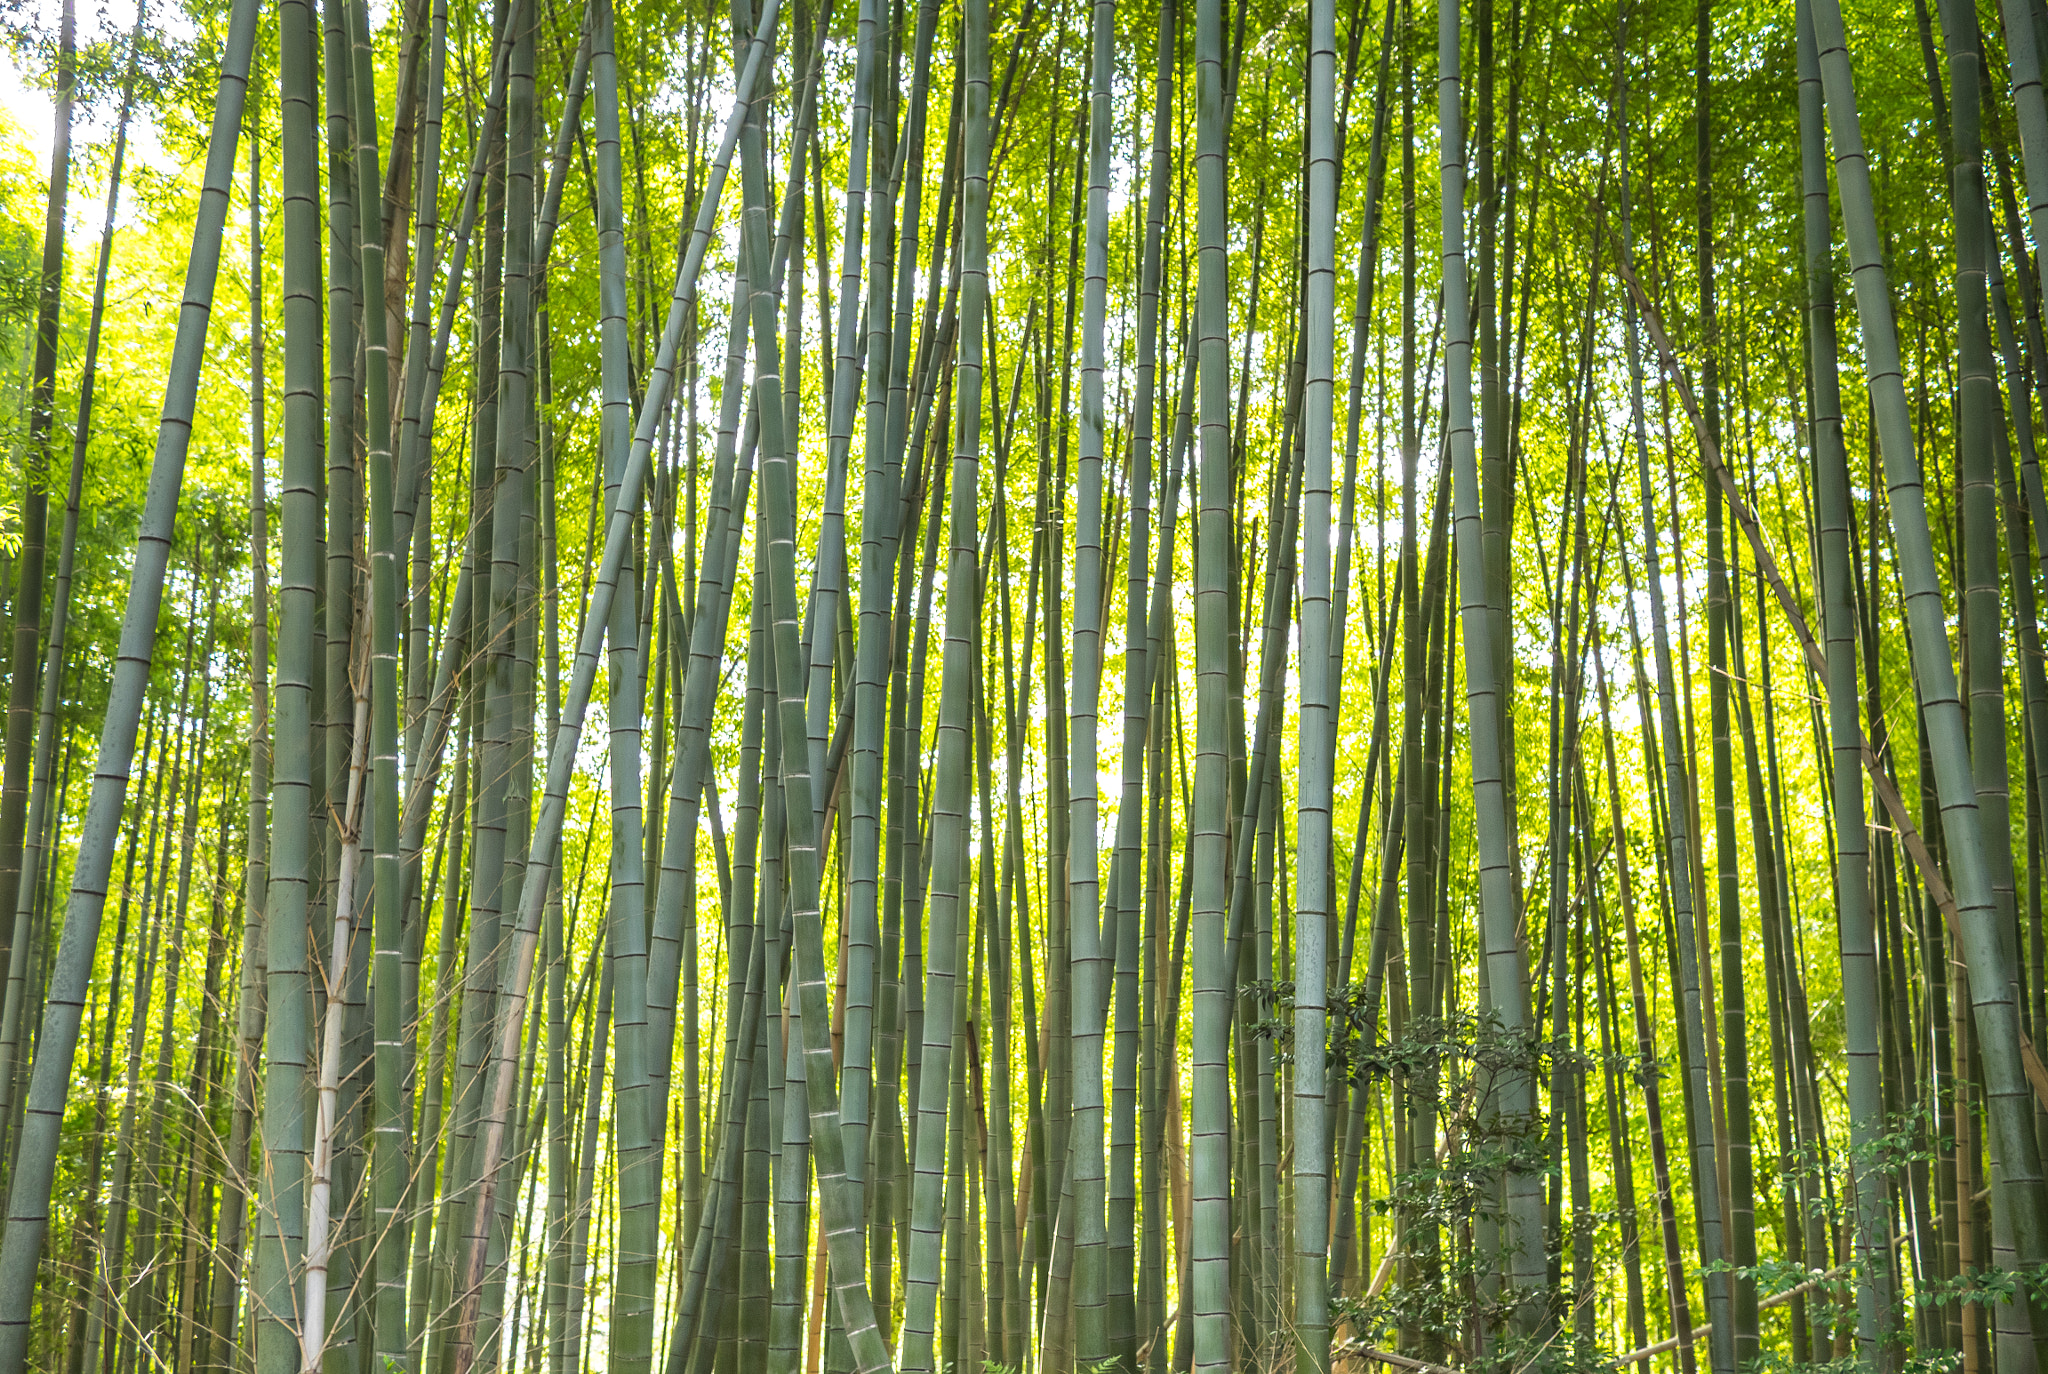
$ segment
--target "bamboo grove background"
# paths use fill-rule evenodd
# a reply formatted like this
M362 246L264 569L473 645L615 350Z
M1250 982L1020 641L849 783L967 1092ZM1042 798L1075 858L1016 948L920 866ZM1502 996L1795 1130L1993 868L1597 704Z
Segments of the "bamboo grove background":
M2048 13L2032 0L1793 3L981 0L303 1L78 14L64 1L5 14L16 58L54 102L53 147L0 137L7 721L0 763L0 1373L946 1370L1829 1368L2032 1371L2048 1353L2048 935L2048 670L2041 653Z

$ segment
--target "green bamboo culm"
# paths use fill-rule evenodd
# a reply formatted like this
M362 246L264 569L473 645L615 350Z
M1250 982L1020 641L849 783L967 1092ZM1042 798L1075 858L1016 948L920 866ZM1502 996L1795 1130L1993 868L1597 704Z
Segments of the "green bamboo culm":
M77 389L77 411L56 573L49 606L49 626L42 651L20 876L16 891L7 957L4 1005L0 1005L0 1120L10 1132L14 1126L27 1017L28 972L35 947L47 943L47 933L36 917L44 911L43 890L55 859L50 811L57 791L59 716L71 656L80 512L106 314L105 309L127 152L148 11L140 4L128 45L107 185L107 200L93 285L92 304ZM54 140L68 147L70 92L60 85L56 100L60 108ZM60 68L68 60L60 30ZM25 502L39 499L32 481ZM59 26L74 22L68 9ZM260 343L254 343L251 353L260 358Z
M909 1234L904 1256L904 1307L900 1367L907 1374L934 1370L942 1211L947 1157L947 1105L959 974L956 949L968 874L969 714L976 605L967 590L977 584L978 504L984 374L983 315L988 295L987 227L990 144L989 13L986 0L969 0L963 19L961 66L964 96L963 156L961 166L961 252L956 414L948 486L950 495L946 617L942 657L931 837L932 888L929 904L922 1049L915 1108Z
M1958 592L1971 776L2000 952L1997 965L2012 981L2005 990L2016 1030L2023 1024L2014 872L2008 776L2006 700L1994 446L2006 443L1991 337L1988 258L1995 252L1983 166L1983 38L1975 11L1945 3L1940 11L1950 89L1951 199L1957 245L1955 282L1958 386L1954 471L1960 499L1963 547ZM2009 1298L1990 1306L2000 1358L2014 1364L2029 1357L2035 1344L2027 1311ZM1996 1187L1991 1198L1991 1259L2002 1269L2017 1269L2012 1191ZM1995 1126L1988 1134L1989 1168L1994 1177L2008 1177L2007 1140ZM2020 1169L2020 1189L2031 1189L2048 1209L2048 1191L2037 1163ZM1988 971L1980 970L1971 977L1972 991ZM2036 1235L2035 1244L2048 1244L2048 1235ZM2039 1348L2048 1354L2048 1330ZM2038 1154L2038 1133L2028 1135Z
M283 1091L284 1084L303 1083L309 1067L310 968L308 935L314 810L310 737L314 711L314 647L319 541L319 392L322 355L319 330L317 209L312 156L312 22L309 4L281 8L279 69L283 188L282 216L285 385L283 396L279 611L276 679L277 745L274 756L268 895L266 899L266 1035L265 1079L254 1291L260 1316L255 1331L255 1362L260 1374L289 1374L300 1367L300 1335L291 1288L305 1245L306 1176L310 1144L303 1091Z
M43 631L45 565L47 557L48 493L64 272L73 115L77 77L75 4L62 5L58 22L52 140L36 302L23 467L19 577L14 597L4 762L0 764L0 915L15 912L25 875L33 892L33 874L24 875L33 758L39 733L35 667ZM0 1142L14 1132L14 1079L12 1058L19 1050L17 1016L9 1014L0 1031L10 1061L0 1087ZM25 960L31 932L9 919L0 925L0 964L7 969L10 986L16 982L14 967Z
M1331 897L1335 724L1331 688L1342 684L1333 666L1330 623L1330 504L1334 430L1335 276L1338 172L1335 126L1335 0L1312 0L1310 11L1307 141L1306 367L1303 390L1302 583L1299 653L1300 739L1298 766L1294 988L1294 1216L1293 1257L1297 1374L1326 1374L1330 1360L1328 1287L1330 1143L1326 1035Z
M1479 901L1485 968L1493 1011L1507 1034L1527 1033L1533 1022L1527 991L1528 974L1517 936L1509 816L1502 763L1500 687L1489 624L1471 389L1471 342L1463 222L1466 181L1461 103L1459 0L1438 0L1438 116L1441 162L1446 451L1452 468L1453 526L1459 582L1479 869ZM1541 1183L1526 1169L1512 1168L1506 1178L1506 1221L1499 1238L1509 1266L1507 1301L1518 1331L1534 1329L1534 1292L1543 1285ZM1537 1121L1534 1076L1511 1068L1498 1086L1499 1114L1509 1123Z
M620 1281L613 1298L618 1357L627 1369L644 1370L652 1363L655 1337L659 1162L654 1149L648 1030L648 937L641 806L641 707L648 657L642 652L634 545L627 543L609 609L606 716L609 726L611 896L608 956L615 965L613 1005L621 1177ZM614 13L607 0L597 0L592 37L598 213L602 410L600 424L608 516L617 516L632 437L625 216Z
M503 1011L489 1072L489 1109L478 1155L476 1212L489 1216L505 1151L512 1094L519 1077L519 1042L525 1019L524 1009L541 933L541 917L562 831L576 753L602 650L611 606L652 459L655 433L673 381L684 322L692 308L725 174L741 134L746 107L773 41L780 0L769 0L736 86L735 107L722 136L705 193L685 241L659 349L639 411L617 499L606 523L603 551L561 721L548 756L548 775L525 864ZM473 1331L481 1293L484 1253L479 1237L471 1237L464 1267L461 1332Z
M1230 1144L1232 1121L1228 1059L1234 976L1226 961L1226 876L1230 859L1226 816L1230 787L1230 759L1224 715L1228 695L1230 464L1229 454L1226 211L1228 157L1224 67L1224 11L1221 0L1195 0L1197 239L1196 334L1199 365L1197 492L1200 500L1194 559L1196 731L1191 827L1192 1044L1190 1128L1192 1368L1205 1374L1232 1365Z
M1887 1257L1885 1177L1871 1159L1876 1123L1882 1119L1882 1088L1879 1052L1877 942L1872 907L1863 797L1859 664L1852 581L1850 480L1842 431L1835 312L1835 284L1820 71L1809 0L1802 0L1798 13L1802 177L1813 410L1812 429L1820 540L1816 581L1821 590L1827 657L1828 725L1834 763L1834 813L1841 950L1851 1093L1851 1149L1862 1162L1857 1172L1857 1346L1859 1357L1883 1372L1898 1368Z
M1968 969L1974 1040L1982 1059L1986 1119L2000 1177L2015 1264L2039 1265L2048 1255L2048 1192L2043 1186L2032 1096L2021 1064L2017 972L1999 925L1983 817L1978 806L1964 719L1927 515L1924 482L1899 360L1898 338L1840 8L1836 0L1813 0L1813 18L1830 140L1865 361L1866 386L1880 455L1911 642L1916 693L1926 728L1943 833L1957 910L1957 937ZM2031 1316L2036 1345L2048 1332L2048 1314Z
M769 542L767 564L777 699L775 708L783 741L780 778L789 851L789 889L813 1156L819 1181L820 1219L830 1258L831 1286L850 1351L861 1374L891 1366L869 1297L857 1213L846 1176L828 1007L827 978L819 905L820 873L818 823L808 749L795 746L807 738L803 693L809 664L802 647L794 569L795 485L781 399L781 364L772 289L765 274L751 284L750 318L755 360L753 387L760 433L762 529ZM749 258L756 263L773 261L767 228L766 181L758 124L750 121L741 130L742 178L745 189L742 229ZM772 0L761 16L761 31L771 32L776 7Z
M1068 711L1067 925L1072 995L1072 1135L1068 1158L1073 1200L1073 1354L1084 1368L1109 1359L1107 1192L1104 1150L1105 1103L1104 1050L1115 939L1105 941L1098 846L1098 720L1103 669L1104 552L1103 507L1105 319L1108 289L1108 201L1115 30L1115 0L1096 0L1092 6L1081 322L1082 341L1078 414L1071 683ZM958 473L954 474L954 500L960 501ZM970 391L962 387L963 418Z
M62 1121L134 753L170 557L237 157L258 15L251 0L236 0L222 54L202 190L145 503L122 627L117 665L109 687L93 785L74 862L62 938L53 960L20 1133L9 1172L7 1225L0 1243L0 1374L16 1374L26 1368L33 1300L48 1221Z
M372 887L374 1090L371 1173L375 1243L365 1257L374 1287L370 1302L375 1358L388 1364L406 1355L404 1264L399 1223L406 1178L401 996L403 899L399 838L401 819L399 764L399 549L396 543L396 478L391 428L389 341L386 310L372 308L363 313L366 451L369 480L371 787L366 806L371 819ZM367 188L382 185L374 59L366 7L358 1L349 5L357 185ZM362 281L376 283L385 280L382 206L367 193L358 197L355 233Z

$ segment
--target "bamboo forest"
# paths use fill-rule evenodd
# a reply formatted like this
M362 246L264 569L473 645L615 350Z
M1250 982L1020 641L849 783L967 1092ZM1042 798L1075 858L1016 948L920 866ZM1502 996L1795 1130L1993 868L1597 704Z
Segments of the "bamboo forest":
M0 22L0 1374L2048 1374L2048 3L2037 0L106 0L3 0Z

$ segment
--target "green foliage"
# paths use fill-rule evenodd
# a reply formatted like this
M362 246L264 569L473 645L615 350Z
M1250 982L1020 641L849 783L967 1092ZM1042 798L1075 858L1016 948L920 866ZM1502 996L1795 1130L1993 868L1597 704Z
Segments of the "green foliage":
M1500 1109L1503 1086L1513 1075L1541 1077L1560 1063L1580 1062L1569 1045L1502 1027L1497 1017L1468 1014L1415 1019L1402 1035L1366 1045L1354 1025L1335 1048L1359 1085L1386 1083L1410 1104L1427 1104L1442 1133L1442 1149L1431 1161L1411 1160L1373 1207L1394 1224L1394 1241L1404 1258L1398 1278L1372 1300L1345 1298L1335 1309L1361 1340L1399 1331L1429 1348L1455 1352L1470 1367L1504 1371L1525 1367L1567 1372L1598 1367L1599 1352L1571 1334L1570 1294L1564 1289L1530 1294L1503 1284L1512 1257L1501 1241L1489 1246L1483 1237L1500 1235L1506 1212L1501 1188L1509 1172L1548 1172L1546 1133L1542 1120L1515 1117ZM1498 1333L1484 1351L1471 1347L1475 1332ZM1575 1226L1601 1225L1600 1217L1574 1217Z

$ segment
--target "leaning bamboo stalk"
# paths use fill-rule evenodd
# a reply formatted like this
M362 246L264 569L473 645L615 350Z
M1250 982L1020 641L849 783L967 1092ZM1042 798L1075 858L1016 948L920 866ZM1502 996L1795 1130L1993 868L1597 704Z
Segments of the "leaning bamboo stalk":
M47 1227L60 1130L134 749L190 439L206 333L222 248L257 20L251 0L236 0L220 68L203 184L148 489L92 787L73 873L60 947L53 962L22 1129L9 1187L8 1222L0 1250L0 1374L17 1374L25 1366L38 1261Z
M1759 1312L1790 1304L1808 1294L1824 1290L1851 1273L1857 1265L1852 1262L1819 1272L1793 1286L1760 1299L1758 1305ZM1617 1367L1644 1362L1678 1348L1684 1342L1697 1341L1709 1336L1710 1326L1699 1326L1687 1332L1612 1357L1611 1363ZM1902 1232L1889 1242L1893 1247L1910 1240L1910 1234Z
M5 967L7 981L4 1014L0 1014L0 1132L12 1132L13 1100L25 1013L27 948L49 844L46 838L55 764L56 720L70 623L80 501L88 441L93 433L95 383L130 117L132 113L146 3L139 7L124 74L86 342L81 369L66 502L34 723L34 755L28 783L25 843L19 851L18 881ZM71 97L68 87L59 90L59 134L68 145L68 107ZM9 875L0 872L0 891Z
M1887 1180L1872 1153L1884 1113L1877 1029L1876 936L1870 906L1868 847L1861 773L1864 738L1859 715L1859 678L1850 567L1851 499L1840 404L1834 282L1818 54L1809 3L1801 3L1797 17L1804 223L1813 405L1812 420L1819 507L1819 585L1827 643L1825 677L1834 771L1833 816L1837 856L1836 882L1851 1101L1852 1164L1856 1189L1858 1352L1880 1370L1891 1366L1889 1331L1893 1324L1887 1261L1882 1254Z
M1701 437L1702 427L1694 428L1703 461L1722 485L1733 514L1749 543L1758 568L1798 640L1809 667L1825 682L1826 659L1799 600L1782 575L1758 519L1736 485L1717 448ZM1956 893L1903 800L1881 757L1866 737L1858 753L1872 790L1884 807L1933 903L1960 939L1965 913ZM1644 324L1689 418L1698 414L1688 374L1675 352L1658 314L1625 262L1614 265L1629 286ZM2020 1059L2020 1069L2035 1102L2048 1110L2048 1070L2030 1036L2018 1030L2012 1038Z
M771 49L780 0L768 0L736 87L735 108L729 118L698 213L686 241L655 366L649 374L617 500L606 522L605 540L559 729L550 751L546 788L534 828L519 904L519 915L498 1041L491 1067L491 1101L477 1174L478 1212L488 1215L504 1144L504 1128L516 1075L518 1039L540 931L539 921L565 813L568 789L612 601L651 462L654 439L673 379L684 323L694 306L698 279L715 220L718 198L744 121L748 99ZM484 1255L479 1236L469 1244L460 1330L466 1335L473 1330ZM473 1351L466 1340L458 1348L458 1374L465 1374Z
M2001 960L2013 980L2005 995L2018 1007L2024 1008L2011 835L2002 591L2000 587L1996 450L2009 444L1994 361L1989 309L1989 263L1995 256L1984 171L1983 38L1976 9L1944 4L1940 9L1951 98L1951 203L1955 237L1956 367L1957 405L1953 477L1962 537L1956 589L1972 777ZM1989 1305L2001 1360L2018 1364L2033 1346L2027 1310L2007 1297ZM1999 1187L1991 1198L1992 1258L2001 1269L2016 1267L2012 1189ZM1988 1133L1990 1174L2008 1176L2000 1132ZM2020 1188L2044 1189L2037 1164L2032 1177L2018 1179ZM2023 1032L2027 1019L2023 1009L2016 1018Z

